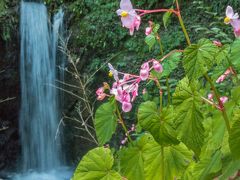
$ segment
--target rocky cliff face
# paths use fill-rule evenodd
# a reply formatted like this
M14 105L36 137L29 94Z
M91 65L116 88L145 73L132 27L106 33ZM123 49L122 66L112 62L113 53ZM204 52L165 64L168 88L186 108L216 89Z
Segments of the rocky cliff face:
M4 40L1 36L0 41L0 173L5 169L9 169L13 168L16 163L20 148L19 147L18 122L19 111L20 99L20 91L19 68L19 45L18 34L17 30L13 30L15 31L11 34L11 40L9 41Z

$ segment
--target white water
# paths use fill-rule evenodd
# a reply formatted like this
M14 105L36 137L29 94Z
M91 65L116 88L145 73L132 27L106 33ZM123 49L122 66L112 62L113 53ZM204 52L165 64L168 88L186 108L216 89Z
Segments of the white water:
M21 22L20 26L21 30L21 60L20 64L21 84L21 101L20 122L19 120L22 150L22 166L21 164L22 173L14 176L14 179L19 180L63 180L71 178L71 170L59 167L64 166L64 159L61 153L61 147L60 138L55 138L56 133L59 120L58 101L58 97L56 89L54 87L56 78L56 56L58 35L58 31L63 19L63 13L61 10L56 16L55 15L52 32L49 26L49 22L46 8L43 4L30 2L25 2L21 1Z

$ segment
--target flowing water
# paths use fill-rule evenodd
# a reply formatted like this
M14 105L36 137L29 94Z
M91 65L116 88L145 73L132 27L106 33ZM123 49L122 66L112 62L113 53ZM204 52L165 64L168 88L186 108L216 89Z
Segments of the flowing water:
M53 28L50 25L46 7L42 3L27 2L21 1L21 21L20 25L21 31L21 60L20 64L21 82L21 104L20 119L19 123L20 127L21 142L22 148L22 170L23 174L15 177L15 179L30 179L34 180L41 179L45 180L46 179L52 180L57 179L66 179L66 176L70 177L70 176L66 169L61 169L61 174L57 170L64 164L61 152L61 147L60 138L56 138L56 134L59 120L58 101L57 102L58 96L56 89L54 87L56 79L56 55L59 27L61 26L63 18L63 13L61 9L54 19Z

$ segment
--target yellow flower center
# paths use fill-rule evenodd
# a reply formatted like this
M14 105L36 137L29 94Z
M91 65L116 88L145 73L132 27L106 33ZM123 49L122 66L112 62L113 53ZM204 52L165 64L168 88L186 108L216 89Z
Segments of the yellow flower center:
M229 22L230 24L231 19L228 17L227 16L224 20L224 23L228 24Z
M108 75L109 77L113 77L113 74L110 70Z
M128 12L124 11L122 11L121 16L123 17L127 17L128 16Z

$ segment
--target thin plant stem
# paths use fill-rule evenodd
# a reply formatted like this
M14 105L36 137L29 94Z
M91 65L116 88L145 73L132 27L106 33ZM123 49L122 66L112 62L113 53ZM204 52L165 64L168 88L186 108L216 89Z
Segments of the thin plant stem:
M132 143L133 141L129 135L128 131L125 124L124 123L123 119L120 112L116 101L116 109L117 115L119 119L120 123L122 126L129 141Z
M180 24L185 37L188 45L191 45L191 42L188 34L186 29L181 15L180 8L178 1L179 0L176 0L177 11L178 13L177 14L179 21Z
M208 82L209 82L212 89L213 90L218 102L220 109L222 113L222 115L224 119L228 132L229 134L230 130L230 124L229 119L226 112L225 108L221 100L220 101L220 97L217 90L214 85L212 81L208 75L207 73L204 75Z
M169 77L167 77L166 80L167 89L168 97L168 107L170 105L171 101L170 87L169 84Z
M162 144L161 146L162 158L161 159L162 167L161 165L162 169L162 179L164 180L165 178L165 172L164 174L165 169L164 158L164 147Z

